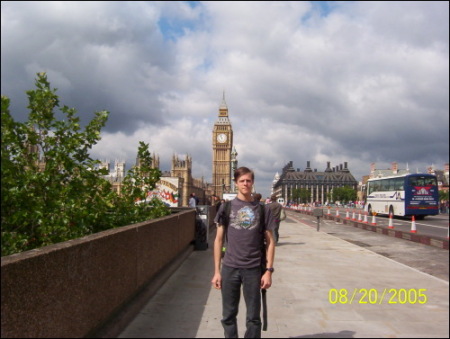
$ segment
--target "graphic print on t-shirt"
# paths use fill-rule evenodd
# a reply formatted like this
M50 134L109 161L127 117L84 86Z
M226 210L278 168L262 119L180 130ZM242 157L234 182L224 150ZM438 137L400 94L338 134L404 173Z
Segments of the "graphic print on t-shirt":
M250 229L254 228L257 224L255 221L255 213L250 207L246 206L242 208L237 212L237 216L232 223L232 226L238 229Z

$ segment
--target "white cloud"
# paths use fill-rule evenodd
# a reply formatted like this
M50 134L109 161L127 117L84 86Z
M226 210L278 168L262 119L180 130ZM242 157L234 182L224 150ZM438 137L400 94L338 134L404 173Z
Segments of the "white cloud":
M393 161L423 170L433 162L438 168L448 161L449 146L449 67L449 2L335 2L327 4L314 2L278 2L196 2L64 2L2 2L1 90L12 99L11 110L17 119L26 119L26 90L32 89L36 72L47 71L52 86L57 88L61 103L76 108L85 121L92 118L93 112L105 109L111 112L102 140L94 149L94 156L111 159L124 158L129 166L134 162L139 141L150 143L150 149L160 155L163 170L169 170L172 154L193 155L193 175L210 180L212 164L211 140L213 127L224 90L233 127L239 163L256 169L258 190L267 196L274 174L292 159L294 167L304 169L308 160L319 170L325 170L327 160L334 167L346 161L357 180L369 172L371 161L387 168Z

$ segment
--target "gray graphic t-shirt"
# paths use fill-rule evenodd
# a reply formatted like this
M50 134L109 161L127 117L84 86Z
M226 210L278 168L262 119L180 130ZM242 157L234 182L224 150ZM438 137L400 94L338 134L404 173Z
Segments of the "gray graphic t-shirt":
M248 202L235 198L231 202L230 222L227 231L227 247L223 261L224 265L235 268L250 268L259 267L261 260L261 238L264 237L262 228L260 226L260 206L259 202ZM275 220L272 215L270 208L264 205L265 225L265 229L274 231L276 225ZM223 216L225 204L222 204L219 209L214 221L218 224L223 225Z

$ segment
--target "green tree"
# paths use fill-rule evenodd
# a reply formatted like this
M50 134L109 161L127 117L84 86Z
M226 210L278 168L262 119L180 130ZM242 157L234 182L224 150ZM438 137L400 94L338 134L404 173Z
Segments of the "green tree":
M355 190L348 186L343 186L345 187L337 187L333 189L332 196L333 201L339 201L344 204L356 200L357 196L356 190Z
M300 199L300 189L296 188L294 188L293 190L292 188L291 195L291 200L295 202L296 203L298 203Z
M154 198L149 200L150 192L154 190L161 176L161 171L157 168L152 168L152 160L149 149L149 145L141 141L139 142L138 153L139 165L132 168L128 173L124 180L124 184L122 190L122 195L117 199L116 208L117 217L121 219L120 223L125 225L141 221L147 219L151 219L167 215L169 212L161 200Z
M311 194L310 190L309 190L305 188L294 188L296 189L292 189L291 197L293 201L294 201L297 203L306 203L310 201Z
M110 183L102 177L107 171L98 169L99 162L90 158L89 151L100 139L100 130L106 123L109 113L106 111L96 112L94 117L82 130L75 109L64 106L60 108L56 89L51 89L45 73L38 73L36 81L36 90L27 91L30 112L27 123L14 122L9 110L10 99L2 96L1 101L1 234L2 256L76 238L110 228L125 225L123 222L130 220L141 221L151 215L157 216L168 213L167 209L155 202L152 208L137 205L134 200L137 190L144 182L149 187L159 179L159 172L152 171L149 179L132 180L131 176L125 194L121 197L112 191ZM57 121L54 111L58 107L65 118ZM122 219L122 211L126 211L126 217ZM149 157L148 146L147 151L143 156Z

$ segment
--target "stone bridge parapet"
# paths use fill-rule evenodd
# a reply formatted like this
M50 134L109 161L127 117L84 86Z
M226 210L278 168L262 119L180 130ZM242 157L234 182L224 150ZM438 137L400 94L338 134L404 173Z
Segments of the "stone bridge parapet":
M1 258L1 337L59 337L90 337L103 326L128 303L157 277L161 271L182 256L186 257L194 248L193 243L195 236L195 211L191 209L179 209L172 215L153 220L109 230L77 239Z

